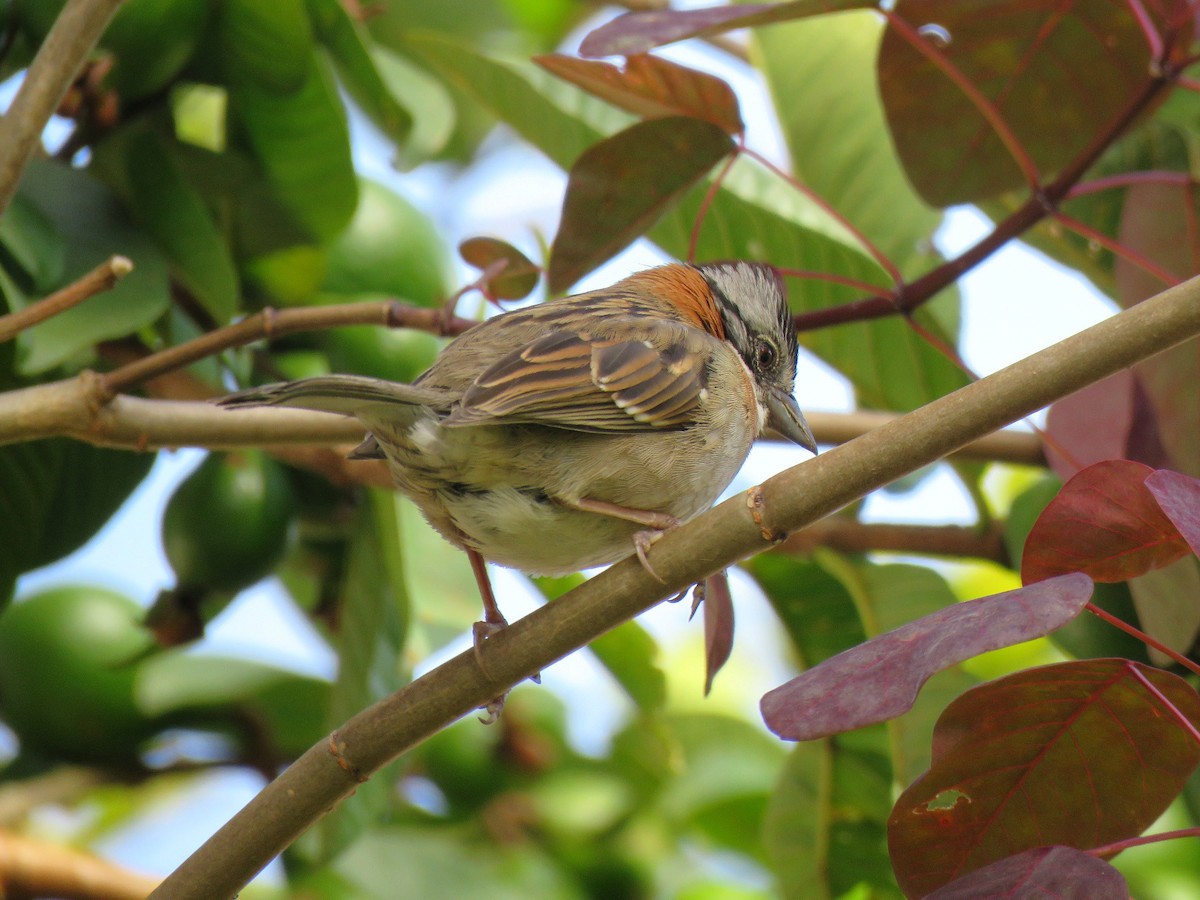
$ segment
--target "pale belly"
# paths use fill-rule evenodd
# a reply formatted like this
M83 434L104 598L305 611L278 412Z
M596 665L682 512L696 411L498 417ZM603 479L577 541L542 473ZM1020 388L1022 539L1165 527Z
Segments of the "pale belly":
M388 454L397 486L414 500L434 527L454 544L475 549L490 561L533 574L563 574L614 562L634 554L634 535L647 526L607 515L573 509L571 503L580 499L597 500L636 510L664 513L684 522L710 507L740 469L758 426L732 415L727 422L662 434L598 435L532 427L480 427L443 429L430 420L386 441L388 428L373 428Z

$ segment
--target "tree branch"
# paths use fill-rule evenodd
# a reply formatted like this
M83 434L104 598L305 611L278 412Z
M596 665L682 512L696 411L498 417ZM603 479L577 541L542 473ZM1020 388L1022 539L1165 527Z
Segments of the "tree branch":
M973 526L944 525L940 526L888 523L866 523L850 518L827 517L789 536L775 551L804 555L821 546L844 552L857 553L884 551L929 555L987 559L1006 566L1011 565L999 522L985 529Z
M289 767L177 869L151 897L204 900L232 896L272 859L376 770L448 724L625 621L738 560L759 551L872 491L1060 398L1200 333L1200 281L1197 277L1010 366L733 497L693 521L664 535L649 554L660 581L635 559L628 558L489 638L479 652L468 650L357 715Z
M157 885L157 881L77 850L0 831L0 895L16 897L57 897L66 900L140 900Z
M142 451L170 447L193 446L219 450L243 447L284 447L304 444L343 445L360 441L364 427L353 419L329 414L289 409L227 410L206 402L143 399L126 395L112 397L102 376L87 372L77 378L0 393L0 444L65 435L91 444ZM958 458L1044 466L1045 462L1039 438L1032 433L1009 430L992 434L970 443L954 454ZM806 416L820 444L842 444L896 419L898 414L872 411L837 413L814 411ZM363 481L378 485L380 478L373 472ZM330 463L321 459L322 469Z
M16 96L0 123L0 215L5 211L14 194L22 172L39 141L44 128L122 0L68 0L37 53Z
M124 256L114 255L69 285L21 309L0 316L0 343L10 340L26 329L80 304L92 296L110 289L122 278L133 270L133 263Z

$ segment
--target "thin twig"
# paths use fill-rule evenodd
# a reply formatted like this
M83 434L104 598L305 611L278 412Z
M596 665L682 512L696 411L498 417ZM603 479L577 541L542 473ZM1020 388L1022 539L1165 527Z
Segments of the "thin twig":
M902 523L866 523L850 518L829 517L791 535L773 551L794 554L806 554L821 546L848 553L885 552L985 559L1004 565L1011 565L999 522L985 529L972 526L941 525L937 526Z
M43 130L122 0L69 0L63 8L30 66L14 100L0 122L0 215L5 211L14 194L24 168L39 142Z
M79 304L95 295L111 289L118 281L133 270L133 263L124 256L114 255L74 282L54 293L23 308L0 317L0 343L10 340L25 330Z
M303 331L323 330L341 326L369 324L418 329L440 334L458 334L477 324L470 320L447 314L442 310L414 306L394 300L278 310L269 308L235 323L125 365L102 376L104 385L111 394L125 392L151 379L230 349L260 340Z

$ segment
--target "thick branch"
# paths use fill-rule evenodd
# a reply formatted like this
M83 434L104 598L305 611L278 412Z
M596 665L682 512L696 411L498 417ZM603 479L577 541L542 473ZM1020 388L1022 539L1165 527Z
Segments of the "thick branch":
M232 896L267 863L381 766L463 715L630 618L729 565L826 516L870 492L1072 392L1200 333L1200 281L1198 277L820 456L779 474L759 487L729 499L696 520L664 535L649 554L660 581L636 560L628 558L489 638L479 653L467 651L352 718L344 727L304 754L175 871L151 897L205 900Z
M5 211L14 194L22 172L39 141L42 131L122 0L69 0L58 17L29 68L15 98L0 123L0 215Z
M356 421L335 415L299 410L224 410L208 403L150 400L122 395L110 400L104 386L93 372L74 379L29 387L0 394L0 444L66 435L93 444L143 450L155 448L199 445L213 448L318 442L332 444L356 442L362 439L363 429Z

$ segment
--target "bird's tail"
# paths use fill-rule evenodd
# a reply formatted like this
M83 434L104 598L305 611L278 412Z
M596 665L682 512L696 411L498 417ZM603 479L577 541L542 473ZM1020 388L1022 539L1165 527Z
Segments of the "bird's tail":
M219 405L230 408L241 408L267 406L284 406L370 419L375 412L383 412L389 407L394 411L396 406L423 406L439 409L445 405L445 398L438 392L412 385L353 375L330 375L303 379L291 382L271 384L232 394L218 400Z

